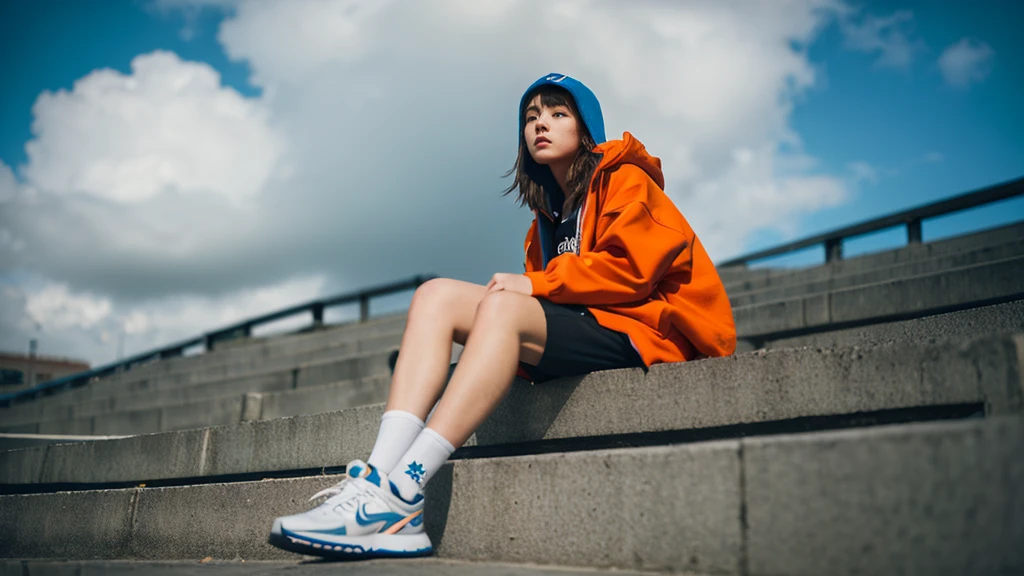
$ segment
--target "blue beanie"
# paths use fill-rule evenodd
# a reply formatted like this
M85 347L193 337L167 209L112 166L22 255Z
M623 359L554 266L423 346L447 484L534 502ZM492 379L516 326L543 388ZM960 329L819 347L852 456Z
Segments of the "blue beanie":
M535 81L525 92L521 99L519 110L519 132L522 136L525 126L525 121L523 110L527 103L526 98L532 91L541 86L548 85L558 86L568 91L574 99L583 122L596 144L605 143L605 134L603 118L599 102L593 92L581 82L564 74L551 73Z

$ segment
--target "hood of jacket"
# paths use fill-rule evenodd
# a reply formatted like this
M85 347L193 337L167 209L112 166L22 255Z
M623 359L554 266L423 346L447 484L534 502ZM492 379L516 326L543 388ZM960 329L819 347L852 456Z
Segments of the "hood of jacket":
M658 187L664 189L664 177L660 159L649 154L644 145L629 132L625 132L620 140L614 140L605 142L596 146L594 151L603 155L595 173L625 164L630 164L640 167L656 183Z

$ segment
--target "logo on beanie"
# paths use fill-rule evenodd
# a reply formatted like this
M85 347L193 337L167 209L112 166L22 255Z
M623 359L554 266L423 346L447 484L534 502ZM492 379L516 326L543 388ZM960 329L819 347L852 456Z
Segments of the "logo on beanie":
M557 83L562 81L568 77L565 75L552 74L545 78L546 81L556 82Z
M419 485L425 472L423 465L413 461L405 472L408 475Z

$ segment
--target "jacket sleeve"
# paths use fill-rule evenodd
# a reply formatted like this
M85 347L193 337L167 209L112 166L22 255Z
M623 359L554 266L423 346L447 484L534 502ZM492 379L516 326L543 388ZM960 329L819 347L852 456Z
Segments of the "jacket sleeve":
M684 232L664 225L653 217L647 204L640 200L634 200L611 212L603 214L601 218L608 221L599 225L600 235L596 240L593 251L579 254L564 254L552 260L545 270L525 273L532 283L532 295L545 298L556 303L591 305L611 305L639 301L650 295L677 257L691 246L691 241Z

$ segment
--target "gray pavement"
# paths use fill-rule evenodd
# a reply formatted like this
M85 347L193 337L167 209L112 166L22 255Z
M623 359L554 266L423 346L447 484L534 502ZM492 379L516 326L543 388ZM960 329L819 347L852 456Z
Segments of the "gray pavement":
M0 561L0 576L113 576L124 575L167 576L279 576L317 576L331 574L349 574L355 576L423 576L434 575L457 576L595 576L602 575L641 576L659 573L621 570L456 561L429 558L404 560L384 559L343 563L315 559L288 561L197 560L181 561Z

